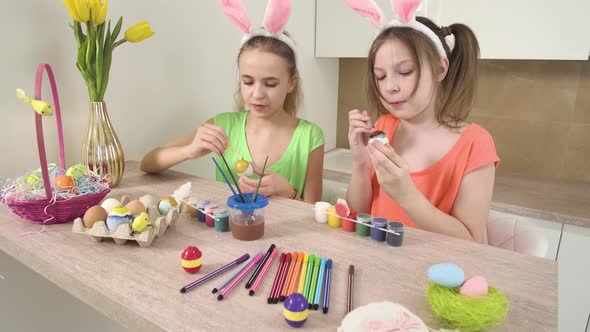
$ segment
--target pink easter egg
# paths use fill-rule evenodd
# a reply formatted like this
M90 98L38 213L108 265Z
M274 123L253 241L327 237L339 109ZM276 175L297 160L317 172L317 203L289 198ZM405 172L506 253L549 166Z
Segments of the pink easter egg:
M460 294L464 296L470 297L474 297L487 296L488 292L488 282L484 277L480 276L474 276L474 277L467 279L463 284L460 289Z

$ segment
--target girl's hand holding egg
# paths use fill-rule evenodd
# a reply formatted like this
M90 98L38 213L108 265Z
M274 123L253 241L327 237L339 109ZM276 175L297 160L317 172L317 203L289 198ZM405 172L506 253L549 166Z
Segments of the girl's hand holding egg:
M293 193L293 188L286 178L276 173L266 171L260 182L259 194L266 196L276 195L284 197L290 197ZM240 186L243 192L249 192L254 193L258 184L259 180L257 179L252 179L246 176L242 176L239 178Z

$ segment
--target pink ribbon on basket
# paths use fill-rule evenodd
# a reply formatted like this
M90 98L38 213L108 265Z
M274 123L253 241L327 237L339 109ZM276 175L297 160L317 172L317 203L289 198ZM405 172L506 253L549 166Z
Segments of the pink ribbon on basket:
M368 322L368 331L373 332L409 332L409 329L416 329L425 328L424 324L417 322L410 317L406 311L402 311L398 320L395 324L390 324L383 321L374 320Z

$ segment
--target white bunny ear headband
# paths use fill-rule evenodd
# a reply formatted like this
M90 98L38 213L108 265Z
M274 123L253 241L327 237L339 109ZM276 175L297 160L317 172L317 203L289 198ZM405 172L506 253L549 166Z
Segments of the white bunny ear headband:
M378 27L381 31L393 27L407 27L418 31L427 36L434 44L441 58L447 58L447 55L440 39L432 30L425 25L417 21L415 13L421 4L422 0L391 0L391 5L393 10L400 19L386 22L383 13L374 0L345 0L346 3L355 11L368 19ZM454 36L451 35L444 38L452 39L447 43L452 50L454 42Z
M297 52L293 40L282 32L288 20L291 9L291 0L269 0L267 4L262 27L254 28L251 23L246 9L241 0L219 0L221 6L225 15L245 33L241 41L242 45L252 38L258 36L262 36L274 38L279 40L286 44L293 52L297 60Z

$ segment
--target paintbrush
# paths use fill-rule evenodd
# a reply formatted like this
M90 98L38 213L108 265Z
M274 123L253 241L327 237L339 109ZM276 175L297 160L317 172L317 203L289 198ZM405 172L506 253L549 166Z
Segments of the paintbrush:
M254 197L252 202L256 202L256 201L261 183L262 179L264 175L264 174L268 159L268 156L267 156L264 163L263 167L262 172L260 175L260 176L256 189Z
M224 156L222 154L221 156L223 161L232 180L237 189L239 194L241 198L243 203L246 203L245 197L244 196L231 170Z

